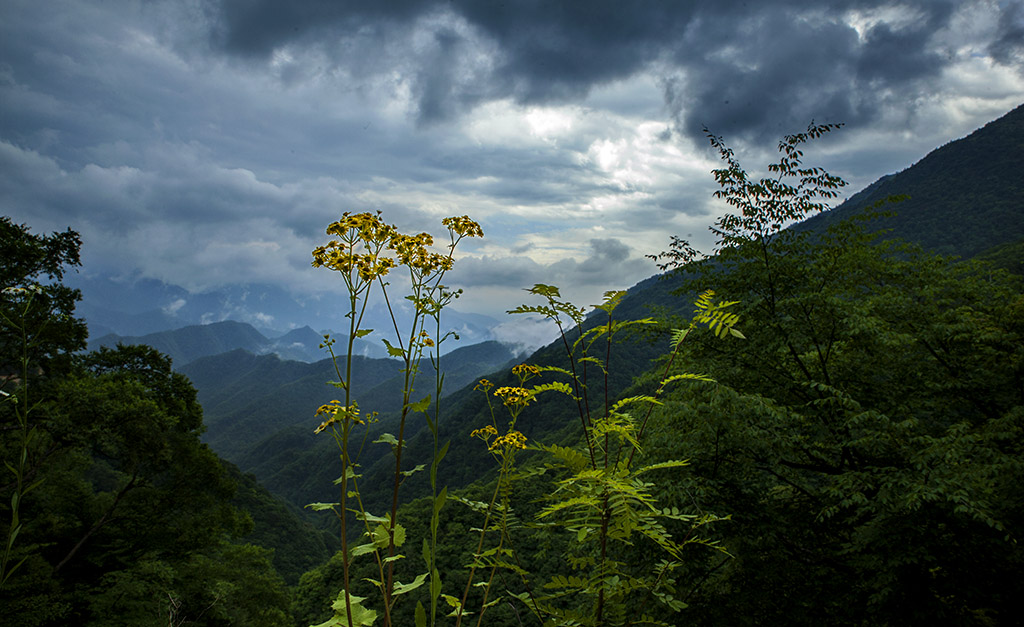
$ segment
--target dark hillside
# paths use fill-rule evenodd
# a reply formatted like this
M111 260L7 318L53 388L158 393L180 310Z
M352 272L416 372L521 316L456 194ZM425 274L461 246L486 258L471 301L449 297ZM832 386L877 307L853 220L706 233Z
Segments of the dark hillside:
M996 245L1017 241L1024 237L1024 104L964 138L947 143L902 172L883 177L833 210L810 218L795 228L819 231L891 195L908 195L909 199L886 208L896 212L895 216L886 218L879 223L879 228L891 229L891 236L919 244L932 252L970 258Z
M207 428L204 439L218 454L233 462L267 436L292 425L301 424L311 429L317 407L339 396L340 392L326 383L338 379L333 364L329 358L312 364L281 359L275 355L256 356L241 350L230 352L198 360L182 369L200 392ZM397 374L401 366L396 360L353 357L355 363L353 389L366 389ZM243 471L251 470L242 464Z

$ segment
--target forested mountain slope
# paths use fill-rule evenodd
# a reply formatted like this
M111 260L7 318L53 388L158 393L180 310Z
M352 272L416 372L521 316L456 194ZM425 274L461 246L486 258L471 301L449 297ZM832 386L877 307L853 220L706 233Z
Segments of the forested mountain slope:
M334 364L330 359L307 363L284 360L274 355L254 355L241 349L199 359L180 369L198 389L207 427L204 439L219 454L253 474L275 493L289 496L290 501L300 507L308 503L309 490L321 492L319 468L329 469L331 459L336 457L324 437L320 446L312 432L316 422L314 415L318 407L339 396L341 391L326 384L338 379ZM388 413L400 408L402 383L401 364L398 360L355 357L352 385L356 400L369 410L382 412L386 424ZM493 340L457 349L441 357L446 392L450 393L509 363L513 356L508 347ZM433 380L433 369L426 363L419 380ZM312 464L306 457L318 450L326 462Z
M1024 104L1005 115L970 134L936 149L915 164L900 172L883 177L833 210L810 218L796 228L821 231L828 225L847 218L878 201L894 195L906 195L910 198L885 208L896 214L879 221L876 228L891 229L889 236L916 243L933 252L970 258L992 247L1024 239Z

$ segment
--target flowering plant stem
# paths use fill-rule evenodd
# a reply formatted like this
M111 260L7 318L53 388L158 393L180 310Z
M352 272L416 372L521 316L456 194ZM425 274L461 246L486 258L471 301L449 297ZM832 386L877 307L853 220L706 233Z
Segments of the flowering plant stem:
M29 452L36 433L35 428L29 428L29 416L34 408L29 396L30 350L35 342L29 331L27 323L29 311L33 304L34 297L43 291L39 285L4 289L4 297L23 298L22 308L14 320L0 310L0 316L5 324L16 331L20 337L19 374L19 385L14 394L3 393L3 401L15 404L14 412L18 423L19 437L19 453L15 464L5 461L5 466L14 476L14 489L11 499L11 518L0 561L0 589L2 589L17 569L24 563L28 555L13 563L15 544L23 525L21 518L21 506L25 496L40 484L42 480L26 485L29 473Z
M340 518L343 559L343 591L334 607L338 613L324 625L360 626L373 624L377 613L361 605L363 598L350 594L350 558L369 552L374 554L380 578L374 582L382 598L384 625L393 625L392 612L397 597L418 587L429 576L431 595L431 625L435 620L440 581L435 562L439 511L447 491L437 492L436 470L448 447L439 448L439 399L442 388L439 346L449 335L441 335L440 311L460 294L440 284L445 272L453 267L455 246L465 237L482 237L480 226L465 216L443 219L451 241L447 255L428 250L434 239L428 234L404 235L379 219L379 214L347 214L327 228L327 233L339 238L313 250L314 266L325 267L340 272L349 296L349 331L344 374L340 370L330 337L325 335L325 345L330 352L339 380L334 385L344 390L344 405L339 400L321 407L317 414L327 417L315 431L331 430L340 449L343 473L339 481L341 494L338 502L313 504L314 509L333 509ZM383 519L366 512L358 488L358 461L368 430L354 459L348 447L353 428L375 420L376 411L361 419L352 388L353 351L355 339L373 332L361 327L373 283L378 284L393 327L395 345L384 339L390 356L402 358L404 379L397 437L385 433L376 441L390 444L395 463L390 512ZM399 488L405 478L422 467L405 472L402 468L405 432L409 415L422 412L435 439L430 478L434 501L429 548L426 552L427 572L409 584L397 584L394 574L395 562L402 557L395 550L404 542L405 530L398 522ZM410 291L406 298L414 304L412 321L405 336L399 326L383 276L398 265L409 269ZM435 367L434 416L430 416L431 395L417 402L411 401L416 379L425 350ZM351 511L364 523L364 535L369 543L349 548L347 517ZM425 609L417 607L417 624L426 623ZM427 333L425 321L433 319L435 334ZM357 507L350 508L347 502L354 497Z

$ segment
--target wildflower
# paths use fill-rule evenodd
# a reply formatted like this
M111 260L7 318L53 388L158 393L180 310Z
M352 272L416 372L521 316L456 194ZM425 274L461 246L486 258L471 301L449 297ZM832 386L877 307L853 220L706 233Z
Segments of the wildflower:
M314 416L329 416L315 429L314 433L317 434L321 432L331 425L347 420L354 424L361 425L366 423L359 417L359 412L358 405L354 402L348 407L343 406L339 400L332 400L329 404L321 405Z
M396 234L391 237L388 247L394 250L399 264L407 266L424 274L428 274L438 271L449 271L453 265L452 257L432 252L426 247L433 245L433 237L426 233L421 233L415 236Z
M327 234L339 236L340 240L333 240L322 246L317 247L312 251L313 267L326 267L347 274L356 272L362 281L368 282L385 275L396 266L395 260L379 254L385 245L397 232L394 227L383 222L377 214L366 213L352 214L346 212L340 220L329 225L326 230Z
M2 291L3 294L8 296L23 295L31 293L38 294L42 294L42 287L37 284L32 284L28 286L15 286L4 288Z
M326 230L327 235L335 235L342 238L351 238L357 235L359 240L367 244L377 243L382 244L388 241L396 232L395 227L387 224L380 219L381 211L374 213L365 212L356 214L348 212L343 213L342 219L329 225Z
M483 237L483 231L479 224L464 214L463 216L449 217L442 220L442 224L448 228L453 233L460 237Z
M511 431L506 434L495 439L489 446L489 450L493 451L502 448L509 448L526 449L526 443L527 439L524 434L518 431Z
M495 385L487 379L481 379L474 388L474 391L483 391L485 392Z
M533 394L524 388L520 387L501 387L495 390L494 395L502 399L503 403L508 407L517 406L526 406L529 402L533 400Z
M528 375L537 375L540 373L540 369L536 365L528 364L520 364L513 367L512 371L517 377L524 378Z
M487 425L479 429L473 430L470 435L473 438L480 438L486 442L491 436L497 435L497 430L491 425Z

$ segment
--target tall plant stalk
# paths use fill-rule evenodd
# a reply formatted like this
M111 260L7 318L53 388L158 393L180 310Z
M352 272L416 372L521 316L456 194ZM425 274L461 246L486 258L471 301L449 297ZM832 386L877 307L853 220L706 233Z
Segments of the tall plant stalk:
M338 502L311 504L314 509L333 509L341 520L344 589L335 604L336 616L324 625L370 625L378 613L361 605L365 599L350 594L350 558L373 552L380 577L375 583L381 595L384 624L391 627L395 598L420 586L429 576L431 593L431 625L435 619L440 583L435 563L439 511L447 490L437 491L437 468L448 447L439 447L440 398L443 382L440 366L440 343L449 337L441 334L441 310L460 294L448 290L440 281L454 263L454 249L463 238L483 236L480 227L466 216L443 219L451 240L446 254L430 251L433 239L429 234L405 235L381 220L379 213L346 214L326 230L338 238L313 250L314 265L340 272L349 295L349 331L344 374L340 368L329 337L324 344L331 353L339 380L335 385L344 391L344 402L334 401L316 412L326 417L316 431L331 430L339 447L342 464L341 494ZM375 419L375 411L362 418L351 388L354 340L374 332L361 326L374 282L380 286L382 298L392 322L395 343L383 339L390 355L403 361L403 390L397 437L384 433L375 441L390 444L395 463L390 510L383 518L366 512L358 488L358 454L354 460L348 450L353 429ZM431 480L434 504L426 572L410 584L399 584L394 577L395 562L402 557L395 551L404 541L405 530L398 522L399 489L405 477L421 468L403 471L404 437L410 415L423 412L434 438ZM412 322L405 332L399 326L384 278L396 266L408 269L410 283L408 299L414 304ZM435 366L434 415L430 417L431 395L413 403L412 396L424 351L428 351ZM351 511L363 522L366 544L349 547L347 517ZM435 333L426 332L426 320L433 319ZM348 507L350 497L356 500L356 508Z

